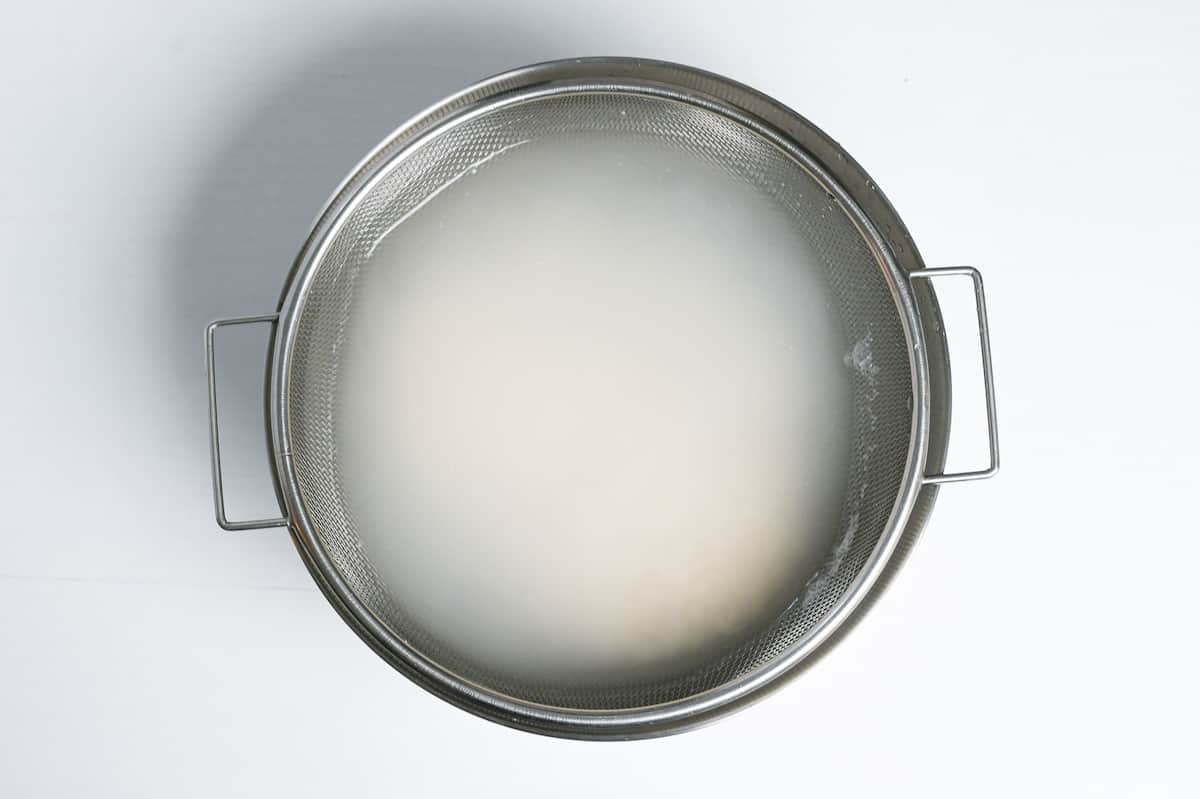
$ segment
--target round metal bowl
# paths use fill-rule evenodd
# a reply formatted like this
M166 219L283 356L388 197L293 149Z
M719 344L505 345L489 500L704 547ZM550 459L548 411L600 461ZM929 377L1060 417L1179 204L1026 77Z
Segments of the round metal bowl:
M365 643L410 679L455 705L496 722L539 733L578 738L637 738L668 734L697 726L760 698L827 652L868 610L902 564L928 517L940 483L991 477L999 465L983 286L977 270L967 267L926 269L902 221L868 175L831 139L806 120L767 96L720 76L669 63L630 59L582 59L529 66L488 79L434 106L401 127L355 168L329 201L299 253L276 313L214 322L207 331L214 494L218 523L228 531L288 526L303 561L327 598ZM354 562L353 529L329 533L337 519L324 497L337 490L316 440L329 434L303 405L312 385L325 379L329 348L314 343L321 320L322 266L338 248L373 193L385 192L397 169L429 143L451 134L463 137L475 121L516 108L537 109L539 103L569 103L580 97L619 98L621 102L664 103L736 130L797 166L821 190L823 207L855 236L880 297L873 311L887 318L875 327L878 347L891 354L891 480L870 484L885 494L875 501L875 522L855 540L855 555L816 603L799 607L720 670L682 677L675 683L615 695L565 693L494 680L444 657L394 619L367 569ZM267 322L274 327L267 406L276 480L284 514L274 519L230 521L224 512L216 405L214 334L223 325ZM983 359L991 460L986 470L944 474L950 407L950 363L932 277L965 275L974 281ZM859 512L853 512L851 526L859 527Z

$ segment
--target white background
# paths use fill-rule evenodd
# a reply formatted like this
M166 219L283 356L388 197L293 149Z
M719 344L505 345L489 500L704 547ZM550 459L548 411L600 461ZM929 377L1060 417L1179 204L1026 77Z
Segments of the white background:
M1200 177L1200 9L1194 2L740 2L409 4L398 2L40 2L9 7L0 18L0 218L2 230L0 445L0 795L11 797L736 795L875 796L1197 796L1200 526L1196 518L1196 344L1200 330L1196 186ZM313 588L284 531L222 534L211 521L201 329L211 318L272 310L289 262L326 195L365 151L413 112L479 77L526 62L588 54L635 54L696 64L774 94L831 133L871 172L905 218L929 265L978 264L988 281L1005 462L997 480L946 488L917 553L882 603L832 655L783 691L720 724L679 737L625 745L542 739L476 720L412 686L362 646ZM260 444L251 385L228 401L235 511L271 510L270 492L248 456ZM224 347L232 385L261 366L260 335ZM982 438L970 384L958 400L956 442ZM956 337L956 364L973 360L972 340ZM959 465L969 465L979 447L955 444Z

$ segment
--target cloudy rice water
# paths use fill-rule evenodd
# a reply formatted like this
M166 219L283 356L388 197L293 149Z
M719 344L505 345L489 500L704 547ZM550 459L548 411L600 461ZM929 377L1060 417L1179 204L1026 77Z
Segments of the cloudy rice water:
M753 635L794 601L834 545L845 486L850 400L842 340L816 255L776 199L693 155L653 141L597 135L539 139L516 146L469 169L378 239L368 262L346 340L337 428L339 460L364 550L404 613L448 650L486 670L540 680L653 679L703 664Z

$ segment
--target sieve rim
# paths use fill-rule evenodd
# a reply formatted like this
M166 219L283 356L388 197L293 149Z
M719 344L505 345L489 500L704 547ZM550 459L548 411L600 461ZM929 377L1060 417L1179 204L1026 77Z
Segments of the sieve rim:
M931 392L924 328L907 272L921 267L919 256L894 212L863 171L835 143L795 112L749 88L710 73L675 64L637 59L600 58L550 62L508 72L474 85L423 112L390 135L349 174L319 216L296 261L281 300L270 377L270 419L278 481L288 514L293 539L310 573L343 617L378 654L419 684L461 708L510 726L569 738L649 737L688 729L713 719L764 695L818 651L857 610L887 567L921 491L929 449ZM894 300L908 346L913 405L908 454L899 492L882 535L858 575L830 612L814 628L775 659L727 683L681 699L647 707L597 710L555 707L509 696L461 677L404 642L357 597L332 562L307 514L292 462L289 421L289 390L291 358L309 286L321 263L324 250L356 206L395 161L455 125L503 106L569 93L633 93L684 102L722 115L774 143L837 199L875 255ZM882 216L889 238L811 149L814 143L830 150L852 177L859 174L880 202L874 216ZM765 103L795 128L785 131L749 106ZM893 249L905 250L901 242L907 243L907 264L902 268ZM796 135L796 128L812 135L808 143Z

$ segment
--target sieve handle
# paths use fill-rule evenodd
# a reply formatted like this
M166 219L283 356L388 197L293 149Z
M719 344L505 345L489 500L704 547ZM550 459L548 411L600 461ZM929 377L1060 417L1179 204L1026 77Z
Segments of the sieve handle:
M219 526L228 531L236 531L284 527L289 525L288 517L281 517L242 521L230 521L226 516L223 491L218 423L214 336L219 327L245 324L266 323L275 324L278 320L278 314L262 315L218 320L209 324L206 329L205 342L209 401L209 417L213 495L216 520Z
M978 270L968 265L917 270L908 273L909 280L920 278L929 279L945 276L969 276L973 281L982 359L982 365L990 455L988 467L981 470L943 473L924 476L924 484L937 484L985 479L995 476L999 468L999 453L992 359L983 280Z

